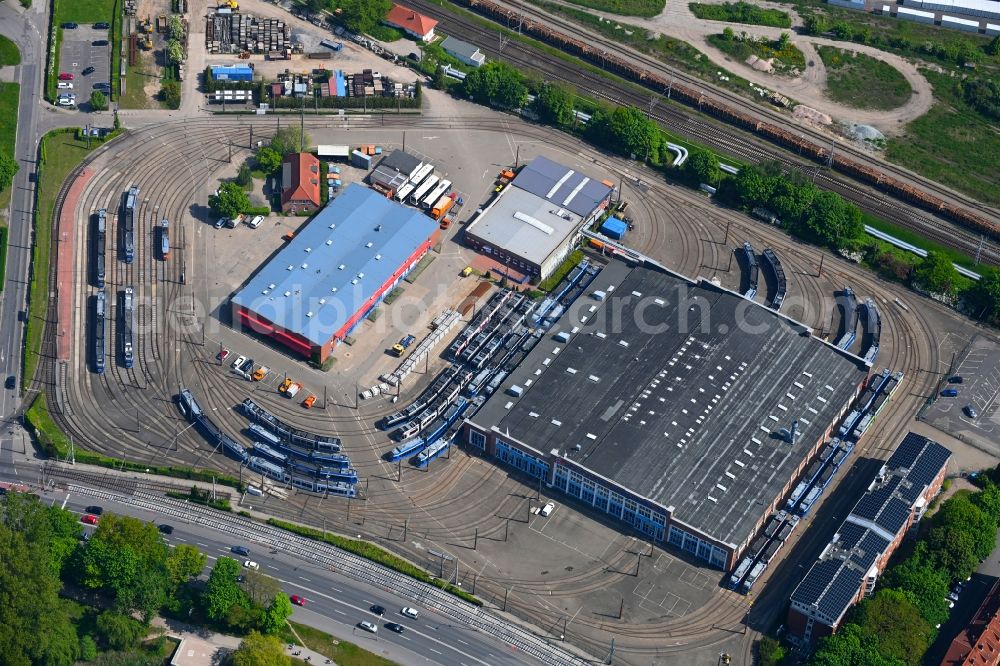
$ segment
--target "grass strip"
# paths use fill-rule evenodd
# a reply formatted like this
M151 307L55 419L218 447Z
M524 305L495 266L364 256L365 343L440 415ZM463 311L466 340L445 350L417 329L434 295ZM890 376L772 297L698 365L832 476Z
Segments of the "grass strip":
M8 237L8 229L5 227L0 227L0 292L4 290Z
M393 666L396 662L391 661L347 641L340 640L331 635L309 626L294 622L288 621L279 636L284 642L299 645L319 653L332 660L339 666Z
M0 118L13 119L14 122L0 123L0 151L15 157L16 130L19 98L19 85L15 83L0 82ZM0 291L4 289L3 269L5 265L7 241L6 233L1 237L0 258ZM11 201L13 186L0 190L0 211L8 209ZM0 213L0 230L7 232L4 228L8 219Z
M911 86L899 71L887 63L867 55L844 50L835 47L819 45L817 50L827 70L827 96L834 101L857 108L889 110L900 106L909 100L913 92Z
M574 250L557 268L553 273L542 281L538 286L538 290L546 292L550 291L556 287L584 258L584 253L580 250Z
M20 64L21 60L20 52L15 43L7 37L0 35L0 67L5 66L14 66Z
M620 15L646 17L653 17L663 12L665 7L665 0L567 0L573 4Z
M323 542L377 563L421 582L428 583L477 606L483 605L481 600L458 587L432 576L421 568L369 542L349 538L273 518L267 520L267 524L284 529L304 537Z
M767 26L781 28L791 28L791 20L788 13L780 10L761 8L741 0L735 3L727 2L716 4L689 3L688 7L697 18L732 23Z
M930 252L934 252L946 256L954 263L975 271L977 266L973 258L957 250L939 244L908 229L903 228L887 221L862 212L862 223L888 234L900 240Z

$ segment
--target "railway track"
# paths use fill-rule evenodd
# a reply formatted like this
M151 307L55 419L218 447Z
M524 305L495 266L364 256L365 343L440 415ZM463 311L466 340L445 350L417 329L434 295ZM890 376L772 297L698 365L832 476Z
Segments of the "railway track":
M236 464L215 452L198 433L182 431L187 425L171 400L180 385L192 386L221 428L236 435L247 422L231 408L259 386L224 372L214 363L215 347L202 344L202 326L184 324L188 291L178 278L186 264L189 284L208 282L208 256L201 253L211 236L198 234L204 221L191 220L188 208L224 164L202 148L219 138L240 140L250 121L241 119L158 124L127 140L164 148L151 154L112 145L94 154L93 161L107 155L114 168L97 174L80 198L78 213L114 204L132 182L143 187L144 207L136 226L137 258L129 272L108 271L115 281L131 280L149 312L143 319L153 330L137 328L135 376L88 373L85 355L70 360L67 409L53 415L64 430L88 448L143 463L206 466L237 474ZM454 452L452 462L427 475L408 470L398 485L379 461L358 460L359 472L371 481L363 501L354 501L354 518L345 517L348 501L306 497L272 507L275 514L348 533L362 533L400 554L423 562L427 556L399 538L404 517L420 538L439 543L471 542L477 528L480 536L501 534L507 516L523 511L523 484L499 466L473 464L466 454ZM725 222L698 194L651 177L651 170L601 155L589 158L574 138L534 125L512 121L489 113L477 118L408 118L406 127L514 133L602 163L600 169L611 168L650 179L633 205L649 216L648 231L637 249L653 256L669 237L682 248L681 271L695 276L713 265L725 266L726 250L706 239L721 238ZM595 637L610 632L619 637L620 654L634 663L673 658L694 647L716 645L730 638L749 609L744 598L720 592L708 604L682 617L665 617L641 623L613 622L582 612L567 629L567 639L598 654L608 645ZM483 598L499 600L513 584L507 609L545 629L555 612L578 595L605 588L614 581L605 569L620 570L629 558L614 549L599 566L547 577L544 587L552 597L539 596L539 582L524 578L513 581L487 571L477 579L478 592ZM907 313L883 314L884 362L914 372L909 401L914 403L930 377L916 369L936 367L939 354L926 313L914 305ZM811 277L819 250L802 246L778 231L741 217L733 226L731 238L746 236L758 247L774 247L795 281L787 304L793 314L797 295L807 302L822 302L829 290ZM395 408L389 403L375 403L358 413L313 411L307 429L339 435L353 454L371 442L376 452L384 452L373 422ZM885 292L879 278L850 269L845 262L830 262L825 279L854 286L859 294ZM166 216L179 240L169 263L153 259L151 225ZM304 414L292 402L268 398L264 404L278 416L294 424L303 422ZM39 376L54 400L54 359ZM309 130L329 129L337 124L327 118L306 119ZM802 320L816 324L826 316L804 306ZM685 204L666 208L652 202L669 200ZM90 285L80 285L77 298L92 293ZM490 507L484 512L469 513L469 506ZM923 303L916 295L904 295L912 304ZM873 449L864 455L884 457L881 451ZM46 326L47 339L56 327Z
M414 7L436 19L447 22L449 34L478 45L492 57L510 62L519 68L541 74L544 78L569 84L587 96L619 105L648 109L648 115L669 131L693 138L719 152L750 163L777 161L787 168L799 171L821 187L838 193L859 206L862 210L971 256L978 256L985 262L1000 266L1000 245L944 219L893 199L882 193L845 179L814 161L779 148L740 129L706 116L690 112L667 100L668 90L660 94L640 92L634 84L623 85L603 80L595 81L586 71L531 46L512 40L505 44L502 51L498 48L500 28L488 28L460 14L450 12L429 0L414 0ZM703 81L687 77L701 87L706 87ZM734 95L734 100L745 106L746 101ZM977 210L993 213L977 203ZM826 136L819 135L824 143L830 142ZM564 24L580 30L575 24ZM897 170L902 176L908 173Z

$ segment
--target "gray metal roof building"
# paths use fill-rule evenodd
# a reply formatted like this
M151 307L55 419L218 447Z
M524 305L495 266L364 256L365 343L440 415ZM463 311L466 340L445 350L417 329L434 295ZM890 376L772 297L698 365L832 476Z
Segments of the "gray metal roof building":
M849 608L871 591L878 576L910 525L921 517L929 502L939 489L951 452L939 444L915 433L908 433L839 528L833 539L790 596L789 627L791 633L810 643L838 628Z
M437 237L437 224L425 215L387 199L376 192L357 184L350 184L303 228L233 296L234 318L256 327L305 353L312 347L327 348L333 339L341 339L427 250Z
M423 164L418 158L401 150L397 149L388 154L380 161L379 166L387 169L405 174L408 178L414 174Z
M478 47L448 35L441 44L441 47L448 53L454 56L466 64L477 67L481 66L486 62L486 57Z
M569 252L571 245L575 243L580 229L591 223L610 200L613 187L539 155L523 168L511 183L465 230L465 239L468 244L525 273L545 277L554 270Z
M565 344L550 336L543 339L469 423L499 440L551 453L552 463L641 499L650 511L667 516L664 526L697 536L729 558L745 546L858 390L867 373L863 362L811 336L808 328L723 289L661 271L614 261L590 285L605 297L583 296L550 331L570 335ZM797 420L797 436L791 444L780 434ZM715 565L727 566L715 552Z

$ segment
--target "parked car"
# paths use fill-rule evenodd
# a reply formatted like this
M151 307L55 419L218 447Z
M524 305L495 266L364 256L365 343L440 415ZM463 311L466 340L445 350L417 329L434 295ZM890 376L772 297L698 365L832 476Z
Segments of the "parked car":
M264 220L264 215L257 215L250 220L247 224L249 227L255 229L259 227Z
M248 559L243 562L243 567L248 569L259 570L260 566L257 562Z
M16 375L11 375L6 378L5 383L5 389L12 390L16 388Z
M160 524L157 529L162 533L167 535L172 534L174 529L171 525L167 524Z
M76 97L73 95L60 95L58 98L58 105L70 107L76 105Z
M100 506L93 505L85 508L85 512L99 516L103 514L103 508Z
M298 595L292 595L288 598L292 603L301 606L306 606L306 600L302 597Z
M252 376L254 381L262 381L266 377L269 372L269 368L262 365L255 370Z
M100 39L102 40L95 40L92 42L92 46L95 47L104 47L109 45L109 41L105 39Z
M57 89L73 89L73 83L68 81L59 81L57 84Z
M239 355L230 366L235 370L243 365L247 359L244 355Z
M109 83L104 82L101 82L93 84L93 89L105 93L111 93L111 87Z
M230 354L230 350L223 348L217 355L217 360L224 361Z
M978 413L974 406L968 403L963 409L967 416L973 419L978 418Z
M83 70L82 73L83 76L86 76L95 72L96 71L95 67L91 66L89 66Z
M957 389L952 388L948 388L941 391L940 394L943 397L957 397L958 393Z
M235 554L240 555L245 557L250 555L249 549L243 546L231 546L231 552Z
M285 389L285 395L289 398L293 398L303 387L302 383L294 382Z
M540 510L539 515L543 517L547 517L553 512L555 508L555 504L553 502L549 502L543 506Z
M220 229L228 223L228 218L219 218L213 225L215 229Z
M410 607L403 607L400 611L401 614L409 618L414 619L418 619L419 612L417 609Z
M78 28L78 24L74 22L65 22L60 25L64 29L76 29Z
M93 24L92 28L97 29L110 29L110 24L106 22L100 22Z
M95 516L90 514L86 514L81 517L81 522L91 525L98 525L98 518Z
M294 380L286 377L280 385L278 386L278 392L284 394L292 384Z
M948 378L948 383L955 384L962 384L964 381L963 377L959 375L955 375Z
M311 394L303 401L302 406L307 409L311 409L317 399L316 395Z
M398 634L402 634L404 632L405 628L401 625L397 623L386 623L384 626L388 629Z
M58 76L58 80L63 81L70 81L74 80L74 76L72 73L62 72Z
M373 633L377 633L378 629L377 625L371 622L367 621L362 621L358 623L358 627L366 631Z
M380 605L374 605L370 607L370 612L380 617L384 615L386 611L386 609Z

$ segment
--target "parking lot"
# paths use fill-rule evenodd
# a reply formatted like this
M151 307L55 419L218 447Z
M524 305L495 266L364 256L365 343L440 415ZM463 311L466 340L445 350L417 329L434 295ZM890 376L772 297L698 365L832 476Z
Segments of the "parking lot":
M72 73L74 77L72 90L64 89L58 90L59 94L69 92L76 94L78 107L89 110L89 99L95 83L110 83L110 31L94 29L90 24L80 24L76 29L63 29L63 39L60 54L58 73ZM109 45L101 46L94 46L94 41L107 40ZM83 71L89 67L95 68L92 73L83 76Z
M967 355L962 359L954 373L962 378L962 382L948 384L946 388L957 390L957 397L943 397L939 394L924 416L925 420L935 427L994 455L1000 455L1000 362L1000 345L979 336L973 343ZM977 416L971 417L966 407L971 407Z

